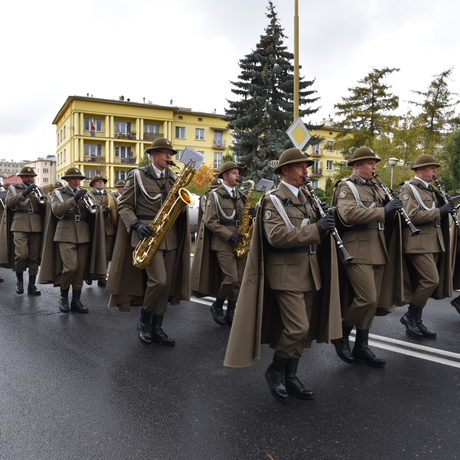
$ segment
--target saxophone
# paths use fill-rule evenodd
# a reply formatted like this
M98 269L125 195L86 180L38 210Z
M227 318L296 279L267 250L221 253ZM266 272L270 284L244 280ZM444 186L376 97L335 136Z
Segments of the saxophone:
M145 238L138 243L133 253L133 265L140 269L146 268L151 262L167 234L182 211L185 205L193 206L195 200L192 194L184 188L190 183L195 174L194 164L190 164L184 167L166 198L155 218L150 222L149 226L154 230L150 237ZM173 162L169 162L171 166L176 166Z
M235 245L235 250L237 257L242 258L246 258L248 255L251 240L255 221L249 214L249 210L252 204L252 198L254 191L255 184L253 180L248 180L242 183L250 183L250 188L248 192L245 205L242 216L242 221L238 233L243 236L243 240Z

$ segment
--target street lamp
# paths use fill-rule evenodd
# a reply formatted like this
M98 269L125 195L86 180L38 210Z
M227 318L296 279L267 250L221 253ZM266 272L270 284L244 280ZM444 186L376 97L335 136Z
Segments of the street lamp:
M394 167L399 161L399 159L397 158L391 157L393 158L389 158L389 162L391 167L391 183L390 188L392 191L393 187L393 183Z

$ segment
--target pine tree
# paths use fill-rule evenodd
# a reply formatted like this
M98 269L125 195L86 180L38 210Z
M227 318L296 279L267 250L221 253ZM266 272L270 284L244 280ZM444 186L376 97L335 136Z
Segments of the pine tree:
M269 1L267 16L270 22L255 49L239 62L241 71L237 82L232 82L232 92L240 98L235 101L226 100L230 106L226 110L226 119L229 128L233 130L234 144L231 150L237 163L245 168L243 178L257 181L262 178L277 180L272 168L267 165L269 161L278 159L281 153L292 145L286 132L293 121L294 103L294 77L293 54L289 52L283 42L286 37L279 23L273 3ZM312 115L320 109L302 108L315 102L320 98L313 96L316 91L309 89L315 81L305 81L299 78L299 115L302 117ZM308 144L314 144L320 140L314 135ZM317 129L320 127L305 123L308 129Z
M346 130L343 134L336 138L335 149L342 149L347 156L355 149L364 145L372 147L375 136L382 133L390 115L386 115L399 108L399 98L393 94L389 92L390 86L384 83L383 79L400 69L394 68L385 68L381 69L374 69L362 79L358 81L358 85L347 89L352 94L347 97L342 97L343 102L333 105L337 110L336 115L344 119L337 123L337 127Z

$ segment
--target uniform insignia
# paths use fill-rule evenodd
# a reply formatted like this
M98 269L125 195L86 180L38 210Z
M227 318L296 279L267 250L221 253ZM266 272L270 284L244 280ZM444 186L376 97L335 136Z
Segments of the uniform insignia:
M270 220L270 219L272 215L271 211L270 210L266 210L264 213L264 219L266 220Z
M125 184L125 187L128 188L132 185L131 181L132 180L128 179Z
M208 200L207 202L207 206L210 206L211 204L211 200Z
M409 201L409 194L406 193L402 195L403 200L407 201L408 199Z
M340 198L345 198L347 196L347 192L346 190L342 190L339 195Z

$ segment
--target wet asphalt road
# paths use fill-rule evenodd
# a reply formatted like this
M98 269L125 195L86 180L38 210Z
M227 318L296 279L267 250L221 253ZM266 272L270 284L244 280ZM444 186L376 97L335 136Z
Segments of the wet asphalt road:
M90 309L89 315L63 314L58 312L58 289L41 285L41 297L18 296L14 290L14 275L10 270L0 269L5 282L0 285L0 459L274 459L456 459L460 457L459 429L460 357L460 317L447 300L429 303L424 314L425 323L438 332L439 339L418 341L407 339L399 322L402 309L385 318L377 318L372 329L375 352L387 360L386 369L376 369L361 365L347 365L338 359L331 345L316 345L306 351L299 367L299 376L306 386L315 390L315 401L304 401L292 398L281 404L270 395L263 375L271 360L272 351L264 345L261 361L247 369L229 369L222 366L229 330L212 322L208 304L191 301L169 308L164 324L165 331L177 340L177 347L143 346L138 342L136 330L139 308L125 314L107 308L108 296L96 285L84 288L82 300Z

